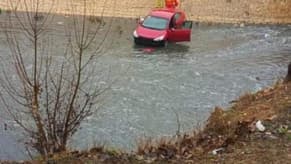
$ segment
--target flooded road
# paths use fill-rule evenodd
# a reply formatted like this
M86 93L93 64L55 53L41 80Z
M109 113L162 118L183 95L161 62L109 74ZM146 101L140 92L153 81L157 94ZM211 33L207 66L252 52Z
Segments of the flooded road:
M165 48L151 48L149 52L143 47L133 46L132 34L135 24L134 20L115 18L112 28L113 33L109 35L102 51L103 55L95 61L93 66L103 72L107 72L111 79L116 79L109 90L100 110L83 123L81 129L76 134L71 142L72 147L85 149L95 144L104 144L109 147L133 150L139 138L148 137L171 136L175 134L178 128L177 118L181 126L181 131L187 131L203 124L215 106L228 107L230 101L247 92L254 92L272 84L277 80L285 76L287 65L291 60L291 26L256 26L236 27L228 25L219 25L215 26L199 25L193 26L192 37L192 43L170 44ZM0 159L24 159L25 155L20 145L13 142L13 126L10 130L6 131L2 128L0 132ZM0 55L4 57L8 50L1 33ZM63 27L56 25L57 37L66 37L57 29ZM1 125L6 121L1 118ZM3 147L10 147L4 150Z

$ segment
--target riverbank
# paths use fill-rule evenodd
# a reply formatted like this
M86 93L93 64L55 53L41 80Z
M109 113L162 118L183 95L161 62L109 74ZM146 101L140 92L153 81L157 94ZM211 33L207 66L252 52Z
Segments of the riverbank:
M86 151L76 151L65 153L52 155L49 162L64 163L218 163L235 163L239 161L242 163L285 163L291 159L291 83L284 83L280 81L271 87L264 89L253 94L249 93L242 96L237 100L232 102L233 104L230 108L226 110L216 107L214 111L209 118L204 129L183 134L179 134L171 138L165 138L153 141L146 141L141 144L136 152L131 153L127 153L117 150L106 150L101 147L96 147ZM39 163L44 161L38 160L26 162L29 163Z
M83 152L76 151L72 153L67 153L70 155L67 157L68 159L68 161L74 162L74 160L78 160L105 161L111 162L115 160L118 161L124 161L124 163L132 162L133 163L138 161L141 163L147 162L152 160L155 159L155 162L162 161L168 161L169 158L163 159L166 157L163 155L158 155L162 157L153 157L153 159L151 159L154 153L150 153L150 155L146 155L151 151L147 151L147 149L144 154L143 152L144 148L140 149L141 153L132 155L129 155L125 153L121 153L117 151L113 150L114 151L103 150L99 148L94 148L88 153L87 151ZM226 41L216 40L211 37L209 40L213 41L217 41L217 45L219 43L222 43L226 45L227 48L228 44L234 45L238 44L236 38L238 37L235 35L230 35L229 33L225 33L228 35L226 36L231 36L234 38L227 38L230 39ZM264 35L254 35L256 39L261 37L265 37L267 41L267 42L272 43L270 35L265 35L265 33L262 34ZM54 158L58 158L60 159L60 162L64 162L62 160L66 161L66 154L65 155L61 155L60 158L57 154ZM184 160L182 161L185 162L183 156L183 159L181 159L181 155L178 155L177 159L170 158L170 161L174 162L178 162L175 160ZM226 65L216 65L221 67L212 67L213 69L216 68L224 68L225 70ZM282 41L282 44L288 44L288 39L284 41ZM259 58L257 59L261 61L266 60L266 58ZM232 75L231 80L238 80L236 76L234 78ZM197 42L195 42L192 44L196 46L192 46L196 48L197 48ZM198 76L200 76L199 70L198 72L193 72ZM251 45L254 45L253 42L245 41ZM217 35L218 30L216 30L212 33ZM254 74L254 80L262 78L262 77L257 78ZM207 48L211 47L212 44L207 44ZM218 56L212 55L214 56L210 56L210 58L214 58ZM157 151L154 149L161 149L159 148L148 148ZM243 47L244 49L249 50L249 48L247 47ZM252 69L252 70L256 70L256 72L261 72L256 69ZM241 80L245 83L246 82L245 80L247 79L243 79ZM233 66L229 66L232 68L228 70L233 70ZM204 79L203 82L204 83L207 81L207 79ZM171 142L175 142L173 144L177 141L175 140L171 140ZM217 72L221 73L222 70L218 70ZM197 152L201 151L199 147ZM210 149L209 152L212 153L212 149ZM205 155L208 159L208 153ZM261 41L260 44L260 45L264 45ZM263 52L259 51L260 54L263 54ZM228 75L229 71L224 74ZM231 54L228 50L227 54ZM244 53L250 54L252 54L248 52L246 52ZM216 59L214 63L218 63ZM192 69L190 70L198 70L196 69L190 68ZM131 32L130 34L125 35L127 36L130 36ZM204 33L207 33L208 35L209 31L208 31ZM285 35L287 34L282 32L282 36L284 33ZM268 46L270 46L270 44L265 44ZM218 48L216 47L215 46L215 44L213 44L215 48ZM170 144L166 144L166 145L171 146ZM197 35L197 33L196 32L195 35L196 37ZM120 45L124 47L126 45ZM198 62L194 64L198 65ZM267 69L266 72L267 72L270 74ZM200 160L206 160L204 158ZM262 31L261 29L257 31ZM283 63L281 62L277 61L279 62L277 63ZM204 61L200 63L204 63L205 65ZM209 66L209 63L208 65L206 64L206 66ZM230 86L229 83L227 87ZM173 50L170 52L173 53ZM225 150L225 148L221 149L224 150ZM200 155L203 156L204 156L204 154ZM247 36L251 36L253 35L249 35ZM198 39L200 40L201 38L201 37ZM220 55L222 54L218 54L216 55ZM154 61L150 61L151 63ZM215 82L219 82L217 81L215 80ZM285 128L283 128L283 132ZM194 138L195 140L195 136L194 134ZM240 28L238 31L241 30ZM157 72L159 72L155 70L157 69L154 70ZM199 78L194 77L197 79ZM266 158L265 156L262 157ZM274 35L277 36L277 35L278 34ZM200 35L197 36L201 36L202 35ZM205 42L202 43L205 44ZM240 44L242 43L240 42L239 42ZM229 62L229 60L226 61ZM184 68L183 68L184 70L186 69ZM239 81L241 81L240 78ZM210 80L208 80L208 81L212 81ZM133 82L136 83L136 82L137 81ZM192 80L191 83L193 83ZM194 99L191 100L194 101ZM220 111L219 108L218 111ZM96 133L93 134L96 135ZM196 140L192 141L195 142L195 141ZM209 158L213 158L211 157L209 157ZM252 31L254 30L249 30ZM223 37L226 38L228 37ZM215 54L217 53L212 53ZM272 69L274 68L273 66ZM202 73L203 75L203 70ZM207 74L209 73L204 73ZM238 156L240 155L239 153ZM218 156L213 156L216 157ZM192 160L194 159L189 159Z
M187 13L188 19L199 22L233 23L269 24L291 24L291 1L258 0L246 0L242 1L236 0L189 0L185 1L181 0L181 3L179 7ZM137 18L146 15L150 9L155 8L156 4L155 0L148 1L132 0L123 0L121 4L114 0L101 0L95 1L91 0L87 0L85 14L87 15L128 18ZM84 4L82 0L64 0L60 1L42 0L38 10L41 12L50 12L58 14L68 15L75 14L80 15L84 14ZM20 2L15 0L12 0L10 4L5 1L0 2L0 8L6 10L11 10L16 7L17 4L18 11L27 11L25 10L34 11L31 7L30 1L25 5L23 1Z
M167 48L157 49L150 53L145 52L139 47L134 47L131 36L136 22L132 19L113 19L112 25L109 23L112 19L105 19L106 23L105 30L110 24L112 30L103 47L102 57L98 58L96 69L105 70L109 64L113 69L120 69L111 74L112 79L119 78L112 88L110 98L106 99L106 106L83 124L83 128L78 131L69 145L72 149L83 150L97 143L104 144L108 147L129 151L136 150L136 140L141 137L156 138L163 136L171 136L177 132L177 112L181 125L180 132L189 132L194 126L203 124L209 116L215 105L228 106L230 100L236 99L240 95L247 91L256 91L272 84L276 79L280 78L285 74L287 62L290 61L290 26L254 26L236 27L232 25L214 25L200 24L193 26L192 41L188 43L178 44L172 44ZM9 123L8 131L3 130L0 143L0 147L7 147L0 150L0 160L22 160L29 159L24 148L20 147L17 139L21 137L16 127ZM49 29L54 37L55 48L51 53L56 53L62 49L65 33L63 23L68 25L70 17L56 16ZM3 32L1 35L0 53L4 60L9 52ZM7 137L15 140L14 144L6 140ZM0 17L6 17L5 11ZM20 42L26 43L27 39ZM90 23L93 27L96 23ZM1 123L7 120L2 119Z

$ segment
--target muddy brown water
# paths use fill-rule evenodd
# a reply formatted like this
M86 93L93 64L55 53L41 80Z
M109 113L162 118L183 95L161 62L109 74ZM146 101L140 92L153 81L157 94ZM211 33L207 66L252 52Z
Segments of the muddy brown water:
M193 26L192 41L188 43L170 44L164 48L157 48L133 46L132 33L135 26L135 20L129 19L114 18L111 27L111 31L105 42L101 53L104 54L95 61L93 67L110 76L110 79L116 79L107 94L99 111L90 117L82 124L82 128L78 131L70 142L72 148L85 149L96 144L104 144L108 147L118 148L130 151L134 149L139 138L150 137L171 136L177 133L177 115L180 123L181 132L188 131L203 124L215 106L228 107L230 101L235 99L245 92L254 92L270 85L286 75L288 62L291 62L291 26L253 26L237 27L230 25L216 25L210 26L201 24ZM2 115L0 119L0 159L28 159L22 144L17 142L23 138L17 131L17 127ZM67 36L63 31L63 25L67 18L58 17L51 23L50 36L54 36L57 43L55 48L56 54L63 45L59 40ZM7 58L8 49L3 33L0 34L0 55L2 61ZM8 130L4 130L4 123L8 123ZM102 84L107 85L108 81L97 81ZM91 82L95 82L93 77Z

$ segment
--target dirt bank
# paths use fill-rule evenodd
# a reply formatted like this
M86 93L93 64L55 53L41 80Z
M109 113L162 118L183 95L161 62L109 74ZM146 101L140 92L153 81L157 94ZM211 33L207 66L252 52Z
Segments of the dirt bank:
M279 23L282 24L291 23L291 1L283 0L233 0L181 0L181 4L180 7L187 12L189 19L194 21L209 22L236 23L244 22L249 23L268 23L275 24ZM87 0L87 9L86 13L92 15L99 15L119 17L133 17L135 18L147 14L150 9L155 7L156 0L147 1L149 0L140 1L142 0L123 0L122 2L114 0L100 0L96 1L92 0ZM57 1L54 3L50 0L41 0L40 2L44 4L40 11L46 12L50 11L50 7L53 3L54 7L52 12L64 14L72 14L70 13L80 14L84 13L82 0L67 0ZM0 1L0 8L5 9L11 9L11 4L8 4L7 1ZM19 5L19 10L25 10L23 3ZM25 1L29 3L33 1ZM17 0L11 0L15 2Z
M291 23L291 1L283 0L184 0L182 6L189 14L191 19L200 21L219 22L225 22L232 23L236 22L259 23Z
M285 83L279 82L273 86L257 92L253 94L245 94L236 101L233 101L233 106L227 110L216 107L209 119L205 128L199 132L195 131L185 134L178 135L173 138L164 138L160 140L152 141L146 141L141 144L136 152L130 154L115 150L105 150L101 147L96 147L86 151L77 151L66 153L52 155L48 163L238 163L288 163L291 159L291 88L291 83ZM41 160L28 161L25 163L41 163ZM259 121L264 128L262 129L257 125Z

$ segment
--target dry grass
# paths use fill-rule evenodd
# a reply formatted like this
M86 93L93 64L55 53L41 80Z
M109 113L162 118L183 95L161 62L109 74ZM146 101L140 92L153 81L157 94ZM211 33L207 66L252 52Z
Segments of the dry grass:
M226 110L216 107L208 120L208 122L204 129L198 132L194 131L190 133L179 136L175 136L172 138L162 138L158 140L145 139L141 141L137 151L131 154L114 150L106 150L102 147L93 148L88 151L63 153L52 156L50 162L65 163L238 163L285 163L291 160L291 83L286 84L279 82L272 87L267 88L254 94L248 93L240 97L230 109ZM267 128L265 132L256 131L255 122L260 119ZM217 148L221 148L218 155L212 155L212 151ZM37 160L30 163L37 163L42 162Z
M291 84L285 84L279 82L272 87L265 89L254 94L247 93L239 98L239 99L230 109L226 110L216 107L213 113L212 113L204 130L198 133L194 133L191 135L186 134L181 137L170 139L163 139L156 142L151 141L149 142L145 142L138 150L138 155L143 155L146 159L151 158L157 161L169 160L173 162L182 161L192 161L196 162L211 161L214 159L207 153L217 148L222 148L227 149L232 146L237 144L242 140L247 141L243 144L248 144L252 145L250 148L253 153L253 159L263 150L258 148L267 143L259 139L256 145L249 140L256 132L255 124L258 120L262 120L263 122L274 121L272 124L279 126L273 127L273 129L277 129L281 124L277 123L283 120L287 120L291 118L287 117L286 112L291 109ZM268 146L272 146L274 152L263 149L267 153L263 156L266 157L271 153L284 151L287 149L282 149L282 144L278 144L278 142L271 142L267 141ZM233 155L237 155L235 150ZM232 155L228 155L229 157L233 157Z

